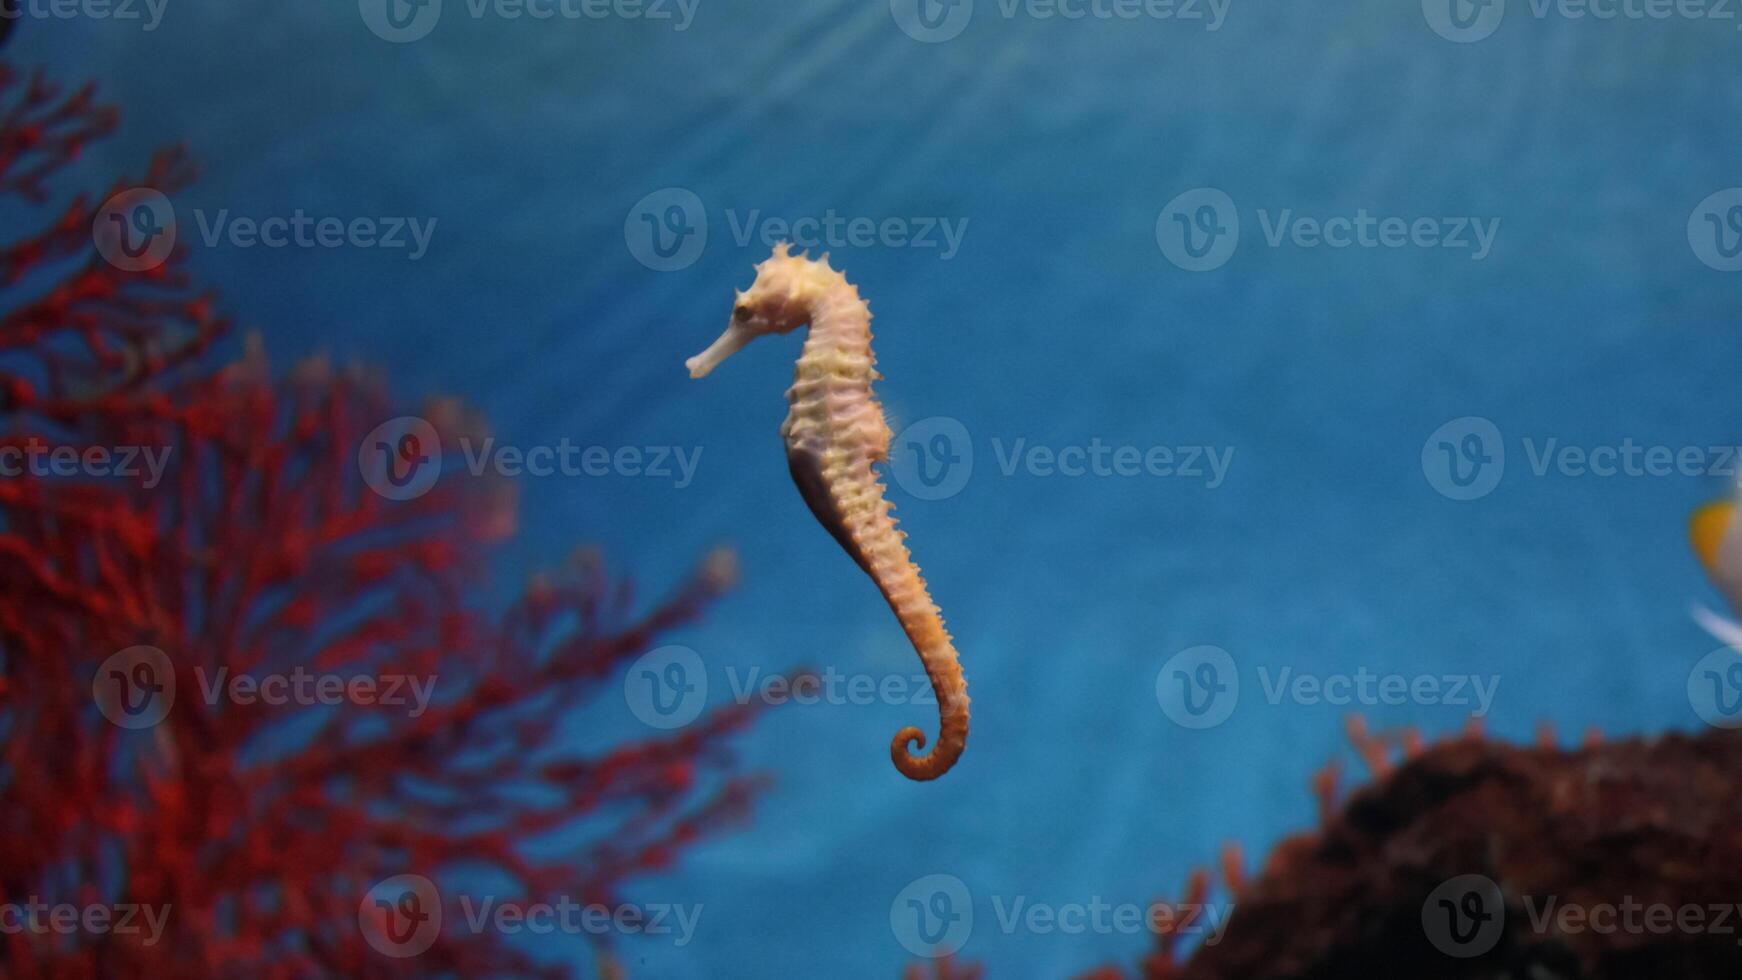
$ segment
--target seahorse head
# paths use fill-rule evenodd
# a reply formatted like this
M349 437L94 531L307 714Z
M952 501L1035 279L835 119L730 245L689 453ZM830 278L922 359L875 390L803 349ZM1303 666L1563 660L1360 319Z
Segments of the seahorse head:
M687 360L686 365L692 378L704 377L723 361L755 338L770 334L785 334L808 323L817 300L840 274L828 267L826 257L819 262L802 255L791 255L789 246L781 243L770 258L756 266L757 276L749 289L737 291L731 320L723 333L703 352Z

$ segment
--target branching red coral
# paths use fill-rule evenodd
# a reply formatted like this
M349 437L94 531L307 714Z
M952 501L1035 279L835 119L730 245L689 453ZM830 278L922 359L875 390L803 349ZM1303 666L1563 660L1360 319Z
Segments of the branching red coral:
M200 357L228 326L213 310L211 296L191 291L178 254L147 271L129 272L110 264L92 248L92 230L109 197L138 185L169 194L192 178L194 171L184 149L158 153L140 182L117 181L102 199L76 195L37 231L0 247L0 282L8 291L0 327L0 406L14 413L28 411L61 422L87 408L141 390ZM112 132L116 111L97 103L90 85L68 94L39 74L27 78L0 61L0 194L39 204L48 198L48 182L76 159L87 143Z
M94 451L157 461L149 471L84 465L69 473L15 465L0 480L0 827L0 918L31 902L165 910L160 938L112 930L0 930L0 974L11 977L224 977L552 975L527 948L496 932L445 929L425 953L399 960L372 947L359 920L372 885L401 873L445 883L486 881L501 907L561 901L617 907L625 880L669 866L686 846L742 816L761 780L737 774L725 741L749 720L747 709L717 711L675 734L593 751L574 746L574 710L619 677L626 663L702 611L733 579L729 553L715 553L671 596L646 608L590 554L535 580L501 618L484 612L488 547L513 529L514 497L500 481L447 479L417 499L393 502L370 490L357 465L363 435L396 413L379 380L312 361L277 380L254 341L239 361L213 370L204 356L225 327L206 297L191 293L175 259L145 273L117 269L92 250L93 204L79 197L42 231L0 251L8 304L0 316L0 448L92 462ZM37 202L83 144L113 128L113 112L0 66L0 190ZM420 711L348 695L332 702L235 696L226 679L294 676L300 671L346 683L422 679L431 695ZM139 645L163 651L169 676L144 678L161 720L130 731L106 717L100 691L113 680L124 699L138 663L109 659ZM456 405L439 403L422 413L448 441L478 425ZM187 177L186 157L162 154L146 176L159 189Z

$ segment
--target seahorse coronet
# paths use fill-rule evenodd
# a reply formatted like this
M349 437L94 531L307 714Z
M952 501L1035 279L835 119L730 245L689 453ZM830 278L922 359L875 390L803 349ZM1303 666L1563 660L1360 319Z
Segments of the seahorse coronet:
M937 699L940 724L937 740L926 754L927 734L912 725L898 730L891 744L891 760L902 774L913 780L932 780L949 771L964 750L969 727L969 698L955 645L896 524L877 466L887 460L891 433L884 412L871 387L881 378L871 346L870 309L857 287L829 265L827 252L815 261L782 243L756 269L756 280L749 289L736 291L732 318L718 340L686 363L692 377L701 378L757 336L786 333L808 325L808 333L787 394L790 412L780 428L793 481L815 517L876 584L922 662Z

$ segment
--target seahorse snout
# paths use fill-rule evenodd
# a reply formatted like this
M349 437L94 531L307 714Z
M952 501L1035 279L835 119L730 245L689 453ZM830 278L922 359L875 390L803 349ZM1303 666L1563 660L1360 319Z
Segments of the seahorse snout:
M742 348L756 336L756 332L738 323L734 322L704 351L686 360L685 364L692 379L704 377L723 361Z

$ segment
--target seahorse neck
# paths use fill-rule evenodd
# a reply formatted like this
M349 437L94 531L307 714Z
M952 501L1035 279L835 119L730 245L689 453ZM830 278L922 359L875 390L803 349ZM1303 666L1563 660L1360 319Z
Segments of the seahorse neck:
M870 380L869 365L871 358L870 312L868 306L859 296L856 288L842 278L838 278L817 290L810 301L811 321L801 358L816 355L860 355L866 362L865 381Z
M790 449L799 444L843 445L843 439L852 443L869 458L881 458L887 444L877 445L877 430L882 427L882 416L870 384L877 377L871 343L869 308L852 285L837 273L814 284L804 300L811 324L794 370L794 381L787 395L791 409L781 432ZM859 446L861 437L871 440Z

